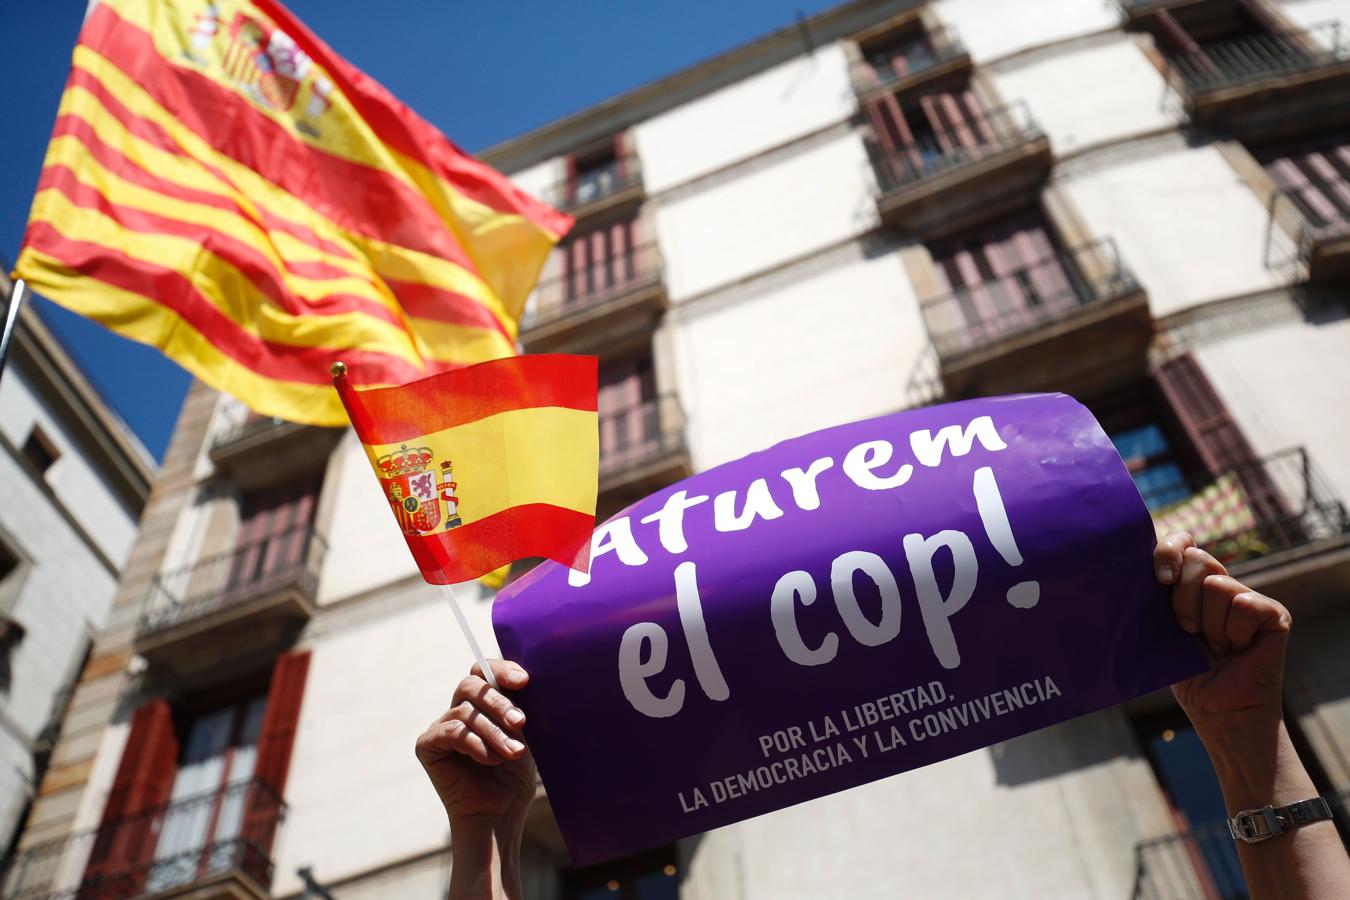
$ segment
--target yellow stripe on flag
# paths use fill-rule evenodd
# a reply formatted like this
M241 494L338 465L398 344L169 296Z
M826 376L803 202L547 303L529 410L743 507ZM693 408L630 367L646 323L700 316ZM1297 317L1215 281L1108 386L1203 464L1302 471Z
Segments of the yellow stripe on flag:
M378 458L400 451L402 447L429 447L435 460L452 462L460 515L467 524L515 506L539 503L590 513L595 509L595 482L560 474L559 458L553 452L540 452L540 448L564 448L569 459L594 461L598 456L597 416L596 412L545 406L500 413L398 444L365 446L366 452L378 473Z

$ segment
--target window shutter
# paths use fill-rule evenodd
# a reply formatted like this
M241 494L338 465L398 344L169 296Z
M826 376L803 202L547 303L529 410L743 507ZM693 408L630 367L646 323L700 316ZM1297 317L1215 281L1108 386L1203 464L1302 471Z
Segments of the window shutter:
M249 792L247 811L242 832L250 852L267 857L280 820L281 806L311 655L309 651L283 653L278 659L274 668L258 742L253 786Z
M173 727L170 705L162 697L141 705L132 716L129 734L86 868L85 881L93 890L80 896L99 897L103 895L99 886L100 880L115 877L118 888L129 887L128 891L117 896L128 896L138 892L143 885L155 851L157 810L167 804L176 774L178 743Z
M1231 472L1243 488L1260 524L1285 529L1298 527L1286 511L1283 500L1239 427L1193 356L1188 353L1167 361L1158 367L1156 379L1170 406L1206 467L1215 479Z

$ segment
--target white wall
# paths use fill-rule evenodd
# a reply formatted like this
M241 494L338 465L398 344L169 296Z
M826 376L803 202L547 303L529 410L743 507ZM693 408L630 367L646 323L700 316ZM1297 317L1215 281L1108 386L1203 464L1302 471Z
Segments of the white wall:
M99 469L87 458L63 423L47 409L33 388L23 367L17 364L7 368L0 386L0 430L14 446L21 448L36 423L59 450L59 458L46 472L46 481L58 497L78 516L84 529L110 559L119 566L125 559L136 534L138 517L126 508L104 482Z
M1113 712L1081 718L1052 729L708 833L694 848L682 892L682 900L713 900L733 896L756 900L796 897L864 898L891 896L1003 900L1007 898L1128 898L1134 881L1134 845L1141 839L1165 832L1170 825L1146 763L1136 755L1121 714ZM1022 780L1001 777L995 754L1000 754L1006 771L1015 756L1045 777Z
M1263 455L1302 445L1306 446L1314 462L1327 477L1340 500L1350 505L1350 419L1344 414L1350 395L1350 317L1315 323L1297 319L1198 346L1195 355L1257 453Z
M690 438L696 467L702 469L760 449L782 439L833 425L894 411L905 405L904 385L927 340L914 296L895 252L865 260L855 246L816 272L790 273L770 290L703 301L707 309L691 308L670 322L680 397L690 418Z
M317 602L322 606L416 574L418 570L363 449L353 433L348 431L333 452L339 458L329 467L323 490L326 500L331 496L330 516L318 526L324 531L328 544L317 593Z
M1116 239L1124 261L1147 290L1154 317L1162 317L1200 303L1280 286L1277 275L1263 266L1268 212L1216 148L1209 146L1198 148L1145 148L1137 156L1118 162L1105 160L1093 171L1077 170L1062 182L1094 236Z
M1120 26L1115 4L1109 0L1037 0L1033 3L996 3L989 0L942 0L934 5L940 21L954 27L976 63L987 62L1027 48Z
M1055 153L1060 154L1105 141L1176 125L1177 113L1163 108L1165 82L1131 37L1122 32L1110 42L1079 48L1016 65L1009 65L989 71L991 77L1005 103L1025 100L1032 115L1049 136Z
M1343 47L1350 33L1350 0L1286 0L1277 4L1286 17L1299 26L1304 27L1317 25L1338 20L1341 24L1341 39Z
M849 117L855 108L842 47L838 42L817 49L813 56L797 58L693 100L636 126L635 133L647 191L653 194Z
M401 598L415 600L410 608L366 616L347 627L338 626L315 639L285 793L290 812L274 857L277 864L273 894L283 896L299 887L294 871L309 864L321 882L335 881L448 844L449 835L445 812L413 753L417 736L450 705L453 689L467 672L473 660L438 589L415 583ZM462 606L489 657L498 653L490 625L490 605L474 586L461 589Z
M674 302L724 285L806 253L825 247L870 227L877 217L870 189L871 177L862 143L855 134L843 133L827 142L761 166L749 167L734 180L660 201L655 216L660 245L667 262L667 288Z

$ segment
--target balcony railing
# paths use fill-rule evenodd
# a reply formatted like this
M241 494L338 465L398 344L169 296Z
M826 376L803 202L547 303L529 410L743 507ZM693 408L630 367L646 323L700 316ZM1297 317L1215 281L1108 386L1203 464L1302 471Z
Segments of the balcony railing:
M266 785L256 780L230 785L104 824L99 828L24 849L11 860L0 884L0 900L64 900L71 897L119 900L190 889L193 884L233 872L244 875L265 892L271 885L274 867L270 852L286 814L286 804Z
M1142 492L1160 533L1186 529L1222 563L1232 565L1339 536L1350 535L1350 514L1301 446L1236 466L1218 478L1189 479L1182 483L1161 485Z
M1170 60L1171 68L1184 89L1192 95L1253 82L1272 77L1301 73L1350 60L1350 44L1341 33L1341 22L1329 22L1303 30L1254 35L1203 45L1198 52L1173 55Z
M232 550L156 576L153 580L137 632L138 638L192 621L271 592L293 587L313 598L327 542L312 526L275 533Z
M862 95L903 82L919 79L924 73L968 56L968 50L954 31L944 27L927 31L924 40L917 40L907 46L904 54L888 61L887 65L875 65L869 60L854 67L852 77L853 86L856 93Z
M549 192L548 200L555 206L563 211L572 212L642 186L642 176L639 158L634 154L626 154L595 167L585 168L560 182Z
M940 134L922 137L906 147L887 152L874 149L873 164L881 192L885 194L923 181L927 179L974 165L1044 136L1025 103L1020 102L986 111L981 116L961 121L957 126L946 125Z
M961 288L921 303L932 342L940 360L946 361L1003 339L1037 330L1073 314L1077 310L1127 295L1140 289L1132 274L1122 264L1113 240L1100 240L1054 255L1040 261L1011 270L997 279Z
M1210 900L1217 897L1226 900L1246 900L1250 897L1237 853L1236 843L1230 835L1226 823L1221 821L1186 831L1140 842L1135 848L1136 874L1132 900ZM1327 798L1338 820L1345 824L1348 793Z
M599 414L600 442L599 474L602 479L615 477L621 473L685 449L685 421L683 412L675 395L669 394L617 409L602 409Z
M269 434L304 427L279 418L261 416L249 413L245 410L246 415L238 416L237 420L219 429L213 437L209 449L214 452Z
M660 284L663 278L663 267L659 249L654 242L633 247L584 266L566 268L561 274L541 281L538 286L535 308L522 322L523 329L539 327L646 290Z
M1327 182L1299 189L1287 188L1276 192L1271 196L1266 256L1267 265L1273 265L1272 245L1276 240L1276 222L1292 212L1294 237L1297 259L1305 268L1311 265L1319 245L1350 239L1350 194L1343 198L1334 193L1341 187Z

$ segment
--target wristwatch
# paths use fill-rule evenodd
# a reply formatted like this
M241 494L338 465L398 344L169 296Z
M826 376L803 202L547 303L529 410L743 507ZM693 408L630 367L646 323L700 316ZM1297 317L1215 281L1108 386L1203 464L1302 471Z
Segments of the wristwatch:
M1319 796L1314 798L1279 807L1268 806L1241 811L1235 816L1227 820L1228 828L1233 839L1251 843L1257 843L1284 833L1290 829L1333 818L1329 802L1323 797Z

